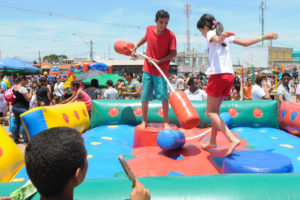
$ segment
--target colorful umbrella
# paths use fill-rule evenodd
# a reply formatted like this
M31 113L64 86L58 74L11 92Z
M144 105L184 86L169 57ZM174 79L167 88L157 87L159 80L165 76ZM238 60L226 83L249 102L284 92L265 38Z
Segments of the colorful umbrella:
M91 84L92 79L94 79L98 80L99 87L106 87L106 84L107 80L112 80L113 84L113 86L116 86L116 82L120 79L122 79L126 82L124 83L127 84L127 81L122 78L122 77L117 74L106 74L96 77L86 79L82 81L84 84L89 85Z
M7 58L3 59L0 59L0 71L4 72L5 73L11 73L15 72L17 73L28 74L39 73L40 71L40 70L29 63L23 60L18 59L14 58Z

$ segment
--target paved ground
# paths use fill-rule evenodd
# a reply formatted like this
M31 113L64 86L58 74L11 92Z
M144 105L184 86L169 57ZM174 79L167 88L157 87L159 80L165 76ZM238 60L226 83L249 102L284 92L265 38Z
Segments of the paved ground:
M26 145L24 144L17 144L17 145L22 152L24 153L25 151ZM7 133L8 133L11 138L12 136L10 132L9 134L8 127L8 126L2 125L2 126L6 132Z

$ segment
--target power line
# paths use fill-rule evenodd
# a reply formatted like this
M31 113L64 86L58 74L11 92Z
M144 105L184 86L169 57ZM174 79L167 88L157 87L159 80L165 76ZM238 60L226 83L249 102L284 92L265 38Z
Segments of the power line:
M78 43L76 44L82 43L81 41L77 41L65 40L51 39L43 38L31 37L23 36L8 34L0 34L0 36L9 37L24 39L38 40L43 41L61 42L70 43ZM103 42L104 43L98 42L95 43L98 44L107 44Z
M24 13L28 13L41 15L52 16L62 18L64 18L76 21L88 22L89 23L102 24L119 27L128 28L140 29L144 29L147 27L132 25L127 24L127 25L115 23L108 22L102 21L96 21L98 20L84 18L71 16L61 14L49 11L43 11L30 9L17 7L10 6L4 5L0 5L0 9L7 9L16 11Z

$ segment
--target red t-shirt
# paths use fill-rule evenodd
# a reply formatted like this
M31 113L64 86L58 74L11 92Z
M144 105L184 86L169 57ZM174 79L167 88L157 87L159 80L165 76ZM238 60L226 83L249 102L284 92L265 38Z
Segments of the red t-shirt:
M164 33L157 35L155 31L155 25L152 25L147 27L146 34L143 39L147 41L147 46L146 55L152 58L159 60L165 57L169 54L171 50L176 50L176 39L174 34L171 30L167 29L166 29ZM153 65L149 63L147 59L145 59L143 69L144 72L154 75L162 77L162 76L158 70ZM168 72L169 68L170 60L160 64L159 65L159 66L167 77L168 77Z

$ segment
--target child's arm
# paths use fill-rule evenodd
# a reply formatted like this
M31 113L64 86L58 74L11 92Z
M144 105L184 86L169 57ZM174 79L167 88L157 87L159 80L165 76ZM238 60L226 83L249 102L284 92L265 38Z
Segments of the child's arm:
M78 92L74 93L71 97L67 99L62 102L61 103L61 104L65 104L70 102L74 102L77 98L77 93Z
M231 36L236 35L232 32L222 32L220 36L218 36L216 35L211 38L209 42L215 42L221 44L223 43L226 38Z
M251 39L245 40L238 39L234 39L233 43L243 46L247 47L248 46L255 44L261 41L262 40L268 40L277 39L278 37L278 35L276 33L272 32L267 34L266 34L258 38Z
M175 50L171 50L169 54L163 58L159 60L151 58L149 56L148 61L150 64L152 60L153 61L158 64L160 64L170 60L177 56L177 51Z

